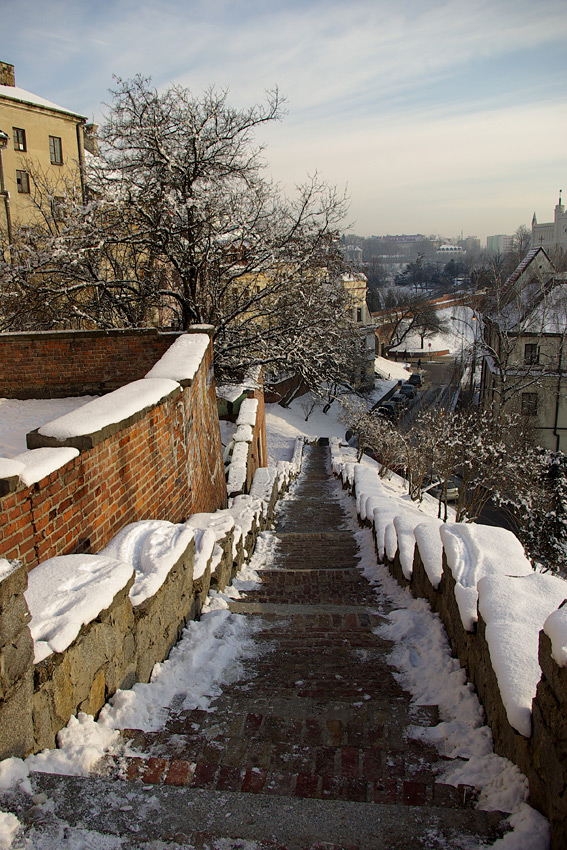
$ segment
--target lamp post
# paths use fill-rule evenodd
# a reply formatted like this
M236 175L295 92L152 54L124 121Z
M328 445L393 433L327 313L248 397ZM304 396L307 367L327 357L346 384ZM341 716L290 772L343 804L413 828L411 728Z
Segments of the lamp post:
M11 263L11 253L12 233L10 207L10 196L5 187L4 172L3 165L2 152L7 146L9 137L4 131L0 130L0 195L3 195L4 201L8 246L9 257Z

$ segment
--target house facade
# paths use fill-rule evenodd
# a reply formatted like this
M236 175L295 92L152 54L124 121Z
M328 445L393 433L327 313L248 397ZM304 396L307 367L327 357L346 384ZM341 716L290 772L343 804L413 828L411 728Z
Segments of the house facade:
M480 393L481 403L486 406L517 414L529 425L538 444L550 450L567 452L567 282L564 275L557 274L546 252L541 247L531 250L505 284L506 293L497 312L484 316L483 360Z
M71 187L83 191L84 137L85 117L16 86L13 65L0 61L0 187L3 197L0 207L0 232L11 241L11 231L20 226L31 225L39 219L38 203L41 195L48 186L52 213L57 219L57 201Z
M375 324L368 308L366 299L367 293L367 277L362 273L352 273L342 275L342 282L350 297L351 301L352 319L356 326L360 340L361 364L359 368L359 372L355 377L355 386L359 389L366 390L374 388L375 370Z

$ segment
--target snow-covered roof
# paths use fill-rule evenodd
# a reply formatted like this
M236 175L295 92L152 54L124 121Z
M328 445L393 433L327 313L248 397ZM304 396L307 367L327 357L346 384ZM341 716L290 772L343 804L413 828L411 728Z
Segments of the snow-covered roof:
M550 262L549 258L544 249L541 246L536 248L532 248L526 255L506 281L506 286L514 284L521 276L540 252L544 255L546 259Z
M0 85L0 97L6 97L6 98L27 104L57 111L80 119L86 121L86 117L54 103L17 86Z

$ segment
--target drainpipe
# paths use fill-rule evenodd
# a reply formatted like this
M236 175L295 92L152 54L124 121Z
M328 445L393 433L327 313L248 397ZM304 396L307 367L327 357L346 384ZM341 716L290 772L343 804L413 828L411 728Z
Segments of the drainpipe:
M85 121L81 121L83 122L76 124L76 130L79 166L82 201L84 205L86 202L86 193L84 169L84 143L83 136Z
M561 373L562 367L563 347L565 343L565 338L563 337L561 341L559 353L558 374L558 383L556 397L556 408L555 415L554 434L556 438L556 452L560 451L560 434L558 433L559 417L559 411L561 395L562 375Z
M2 195L4 199L7 232L9 248L8 248L10 263L12 262L11 246L12 240L11 214L10 211L10 196L5 187L3 164L2 155L2 150L6 148L8 143L9 137L5 132L0 130L0 195Z

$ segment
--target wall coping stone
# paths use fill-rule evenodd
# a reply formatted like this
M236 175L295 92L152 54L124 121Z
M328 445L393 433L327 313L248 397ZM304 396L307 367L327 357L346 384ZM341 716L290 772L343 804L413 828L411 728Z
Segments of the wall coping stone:
M53 437L46 436L39 433L39 428L28 433L26 440L29 449L44 447L71 447L76 448L80 451L86 451L94 447L110 437L114 436L123 430L141 421L149 411L174 398L182 393L182 387L177 383L176 387L157 401L148 405L116 423L112 423L88 434L68 438L63 440Z
M0 339L32 339L36 338L49 339L66 339L82 337L87 339L92 338L97 338L127 336L151 336L176 337L182 335L184 331L176 331L164 330L154 327L148 327L146 328L128 328L94 329L89 330L75 329L36 331L24 331L2 332ZM192 331L186 331L188 333Z

